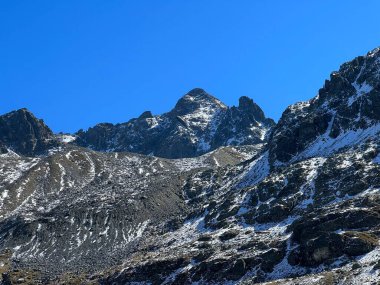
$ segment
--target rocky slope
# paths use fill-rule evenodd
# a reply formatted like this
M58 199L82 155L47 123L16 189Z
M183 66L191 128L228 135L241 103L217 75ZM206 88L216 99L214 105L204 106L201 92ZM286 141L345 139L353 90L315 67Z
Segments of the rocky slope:
M380 71L379 49L375 49L365 56L361 56L348 63L343 64L338 71L331 74L330 80L326 80L324 87L319 90L318 96L309 101L298 103L287 108L273 133L270 144L271 154L271 163L275 165L281 165L301 159L339 150L347 145L358 142L378 132L380 119Z
M39 282L50 284L376 284L380 278L380 141L377 115L380 111L377 101L379 96L380 50L376 50L343 65L338 72L334 72L316 97L307 102L299 103L288 107L264 144L223 147L199 157L175 159L169 159L124 152L100 152L69 144L62 144L39 157L25 157L10 151L0 156L0 267L4 284L35 284ZM218 101L212 101L228 114L222 126L229 130L228 122L241 119L244 106L252 106L251 101L242 98L238 108L226 108ZM192 101L187 94L176 108L175 116L184 117L193 109Z
M260 107L247 97L240 98L238 107L228 107L220 101L203 90L196 87L179 100L173 110L162 115L154 116L149 111L145 112L138 118L125 123L115 125L107 123L99 124L85 132L80 130L77 134L76 144L99 151L128 151L143 154L169 158L195 157L223 146L235 145L251 145L265 142L266 138L274 124L273 120L266 118Z

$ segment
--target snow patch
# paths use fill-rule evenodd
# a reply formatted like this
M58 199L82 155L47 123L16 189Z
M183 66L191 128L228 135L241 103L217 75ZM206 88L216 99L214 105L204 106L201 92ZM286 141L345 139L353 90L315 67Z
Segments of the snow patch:
M380 131L380 124L376 124L369 128L365 129L350 130L344 133L341 133L337 138L331 138L329 135L329 130L327 130L325 134L321 136L312 143L303 151L292 159L291 162L298 161L307 158L317 156L327 156L343 148L355 145L363 142L370 138L376 137Z
M66 135L58 135L56 136L59 141L63 143L68 143L72 142L76 140L76 136L70 135L64 134Z
M359 84L355 81L352 85L355 89L356 90L356 94L348 99L348 106L350 106L362 96L366 94L367 94L373 90L373 87L367 83L365 81L363 84Z

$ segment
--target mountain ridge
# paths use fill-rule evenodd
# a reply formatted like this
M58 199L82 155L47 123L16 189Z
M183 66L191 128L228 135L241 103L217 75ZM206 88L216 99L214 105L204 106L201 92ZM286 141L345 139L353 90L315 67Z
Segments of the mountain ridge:
M266 139L263 134L270 131L271 127L276 123L271 119L267 119L259 106L246 96L240 98L238 107L228 107L218 99L199 88L194 88L178 100L174 108L168 112L161 115L154 115L149 111L143 112L138 118L134 118L125 123L100 123L90 128L86 131L80 130L72 135L58 134L54 135L50 128L35 117L30 111L25 108L5 114L0 117L4 123L11 114L23 113L28 114L36 127L31 133L38 132L46 133L46 137L41 136L35 139L42 145L35 149L22 149L18 146L15 147L9 144L7 138L3 138L0 132L0 140L3 146L2 150L6 152L6 146L24 155L37 155L46 153L52 148L66 143L70 143L100 151L127 151L149 155L153 155L170 158L196 157L216 149L222 146L257 144L263 143ZM28 129L27 122L20 120L17 124ZM27 140L26 136L34 135L24 131L25 134L20 134L21 139ZM232 118L237 121L232 124L226 121ZM49 140L50 144L42 142Z
M99 152L70 143L61 145L44 156L28 157L9 152L0 155L0 261L4 270L3 280L15 283L20 279L57 284L187 284L376 284L380 278L380 122L379 118L380 50L376 49L366 55L345 63L338 72L334 72L315 98L289 106L265 138L250 146L224 146L198 157L172 159L127 152ZM197 116L185 117L211 104L226 114L220 124L225 127L221 141L231 138L231 126L243 126L242 130L261 126L249 124L264 116L250 99L243 97L238 107L227 108L197 89L184 100L191 100L194 94L203 103L187 105L174 115L175 127L205 132L210 126ZM140 119L146 122L156 117L145 111Z
M161 115L154 116L148 111L143 113L139 118L115 125L111 124L99 124L85 131L81 130L77 133L79 145L102 151L129 151L169 158L193 157L198 156L222 146L255 144L265 142L265 136L275 124L273 120L266 118L261 108L244 96L238 107L228 107L219 100L200 88L195 88L180 98L172 110ZM232 119L238 121L233 124L226 122Z

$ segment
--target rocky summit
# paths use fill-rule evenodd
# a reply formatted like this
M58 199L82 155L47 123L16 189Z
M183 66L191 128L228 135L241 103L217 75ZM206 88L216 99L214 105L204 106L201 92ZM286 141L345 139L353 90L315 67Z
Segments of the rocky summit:
M247 97L240 98L238 107L229 107L202 89L198 88L192 90L180 99L170 112L160 115L154 116L148 111L144 112L139 118L133 119L126 123L118 124L101 123L86 131L80 130L77 134L76 144L95 150L104 152L125 151L167 158L179 158L199 156L222 146L256 145L265 142L274 124L274 120L266 118L260 107Z
M56 141L52 131L44 124L43 120L39 120L30 112L26 109L21 109L16 111L0 116L0 138L1 152L6 154L7 150L6 147L20 154L30 156L40 154L57 145L57 141Z
M201 89L194 89L181 98L171 112L156 116L148 111L126 123L113 125L104 123L72 135L55 134L41 121L24 109L0 116L0 268L3 284L304 284L379 284L380 268L380 48L342 65L325 83L314 99L289 106L276 125L249 97L240 97L238 107L229 107Z

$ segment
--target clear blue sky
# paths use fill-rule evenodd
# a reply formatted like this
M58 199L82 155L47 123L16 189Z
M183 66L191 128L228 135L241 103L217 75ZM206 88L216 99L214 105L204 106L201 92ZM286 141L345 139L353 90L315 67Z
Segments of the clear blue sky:
M0 114L25 106L42 119L55 131L73 132L81 128L87 128L99 122L124 122L146 110L157 114L170 110L181 96L194 87L202 87L229 105L236 105L239 97L243 95L251 97L263 108L267 115L277 120L288 105L314 96L332 70L338 69L339 65L380 45L379 11L380 0L355 1L345 0L278 0L274 1L254 0L150 0L80 0L53 1L49 0L1 0L0 8Z

